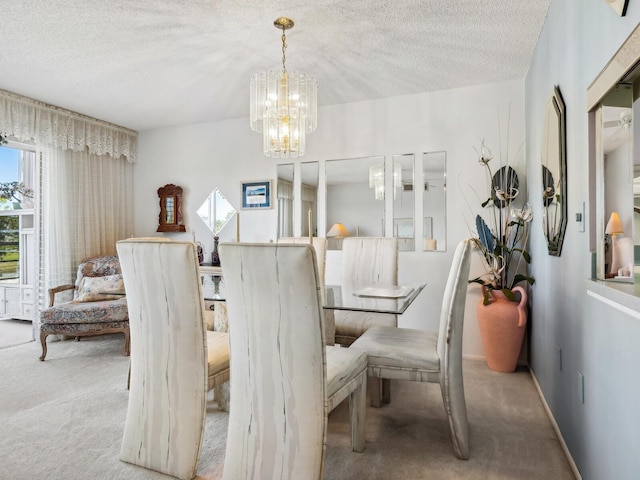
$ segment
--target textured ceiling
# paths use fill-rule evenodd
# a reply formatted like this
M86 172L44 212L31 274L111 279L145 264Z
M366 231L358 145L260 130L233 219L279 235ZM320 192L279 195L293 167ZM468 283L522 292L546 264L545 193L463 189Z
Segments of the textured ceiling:
M249 80L253 73L281 65L280 31L272 25L277 16L290 16L297 25L287 32L287 69L310 73L318 79L318 104L322 106L524 78L549 5L549 0L409 0L381 1L297 0L285 1L239 0L0 0L0 88L137 130L248 116Z

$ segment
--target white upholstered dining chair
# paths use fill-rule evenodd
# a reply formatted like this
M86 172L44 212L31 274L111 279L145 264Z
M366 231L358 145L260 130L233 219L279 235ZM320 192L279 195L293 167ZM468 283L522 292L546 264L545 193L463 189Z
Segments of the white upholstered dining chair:
M323 474L328 412L349 396L353 451L364 450L364 428L366 405L366 354L359 351L324 345L320 292L315 251L309 244L257 244L225 243L220 246L221 263L226 284L231 353L231 400L224 471L224 479L321 479Z
M471 240L463 240L456 248L444 294L440 316L439 329L436 333L423 330L378 326L372 327L351 345L350 349L358 349L368 352L368 376L377 378L439 383L449 424L454 451L457 457L463 459L469 459L468 425L466 405L464 393L462 367L462 339L466 298L470 265ZM379 406L379 392L371 392L371 400L374 406ZM377 382L370 382L375 387Z
M120 456L121 460L182 479L190 480L194 477L203 434L207 392L212 387L229 379L229 350L227 333L207 331L203 320L204 305L195 243L187 242L165 242L146 239L130 239L116 243L127 294L131 334L131 376L128 408Z
M315 250L318 270L318 275L323 299L324 297L325 274L326 266L326 260L327 238L313 237L311 243L309 241L309 237L282 237L277 240L280 243L306 244L312 244ZM327 345L335 345L335 322L333 310L324 310L325 340Z
M398 259L398 244L396 238L369 237L346 237L342 245L342 293L343 297L349 296L361 288L369 287L397 285ZM335 311L335 335L336 343L347 346L353 342L369 328L375 325L380 325L393 327L397 326L397 316L392 314L361 312Z

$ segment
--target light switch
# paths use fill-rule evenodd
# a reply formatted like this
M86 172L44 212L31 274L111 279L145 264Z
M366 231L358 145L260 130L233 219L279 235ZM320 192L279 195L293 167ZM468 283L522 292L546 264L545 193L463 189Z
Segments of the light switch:
M576 212L575 216L575 220L578 225L578 231L581 232L585 232L585 202L582 202L582 211L578 212Z

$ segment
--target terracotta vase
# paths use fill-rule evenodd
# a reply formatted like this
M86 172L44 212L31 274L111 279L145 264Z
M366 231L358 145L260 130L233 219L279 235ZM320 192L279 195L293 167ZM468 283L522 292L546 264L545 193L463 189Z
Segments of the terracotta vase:
M522 346L527 318L527 293L522 287L514 287L513 292L520 292L521 296L520 302L511 301L499 290L489 290L489 305L483 305L483 298L477 306L477 315L487 363L490 369L501 372L511 372L515 370ZM484 296L484 287L482 287Z

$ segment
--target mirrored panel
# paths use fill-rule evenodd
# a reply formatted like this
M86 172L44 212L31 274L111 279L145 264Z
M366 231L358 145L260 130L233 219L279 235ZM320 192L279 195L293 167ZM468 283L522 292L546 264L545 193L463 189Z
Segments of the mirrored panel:
M414 171L415 157L413 154L405 154L403 155L394 155L392 159L393 171L393 236L398 238L398 247L399 251L415 251L415 243L414 207L415 199Z
M630 85L620 85L615 95L605 97L601 111L601 131L604 177L605 181L604 202L604 235L605 241L602 271L604 278L632 282L634 269L634 205L636 201L634 182L634 164L632 146L632 90Z
M224 228L237 213L235 209L225 198L218 188L215 188L197 211L198 215L212 232L215 236L219 236Z
M438 152L427 152L423 153L423 178L424 182L423 201L423 221L422 250L427 251L446 251L446 152L440 151Z
M567 216L566 147L565 122L565 106L559 88L555 86L552 94L547 101L545 108L541 150L542 175L543 229L547 242L549 255L560 256L566 228Z
M277 167L277 197L278 219L277 238L294 236L293 228L294 190L294 164L279 164Z
M317 225L318 194L319 166L318 162L308 162L300 164L301 192L301 236L318 236Z
M327 161L325 165L326 172L326 209L328 249L341 248L341 238L347 236L384 236L384 201L385 195L384 156L358 158Z

